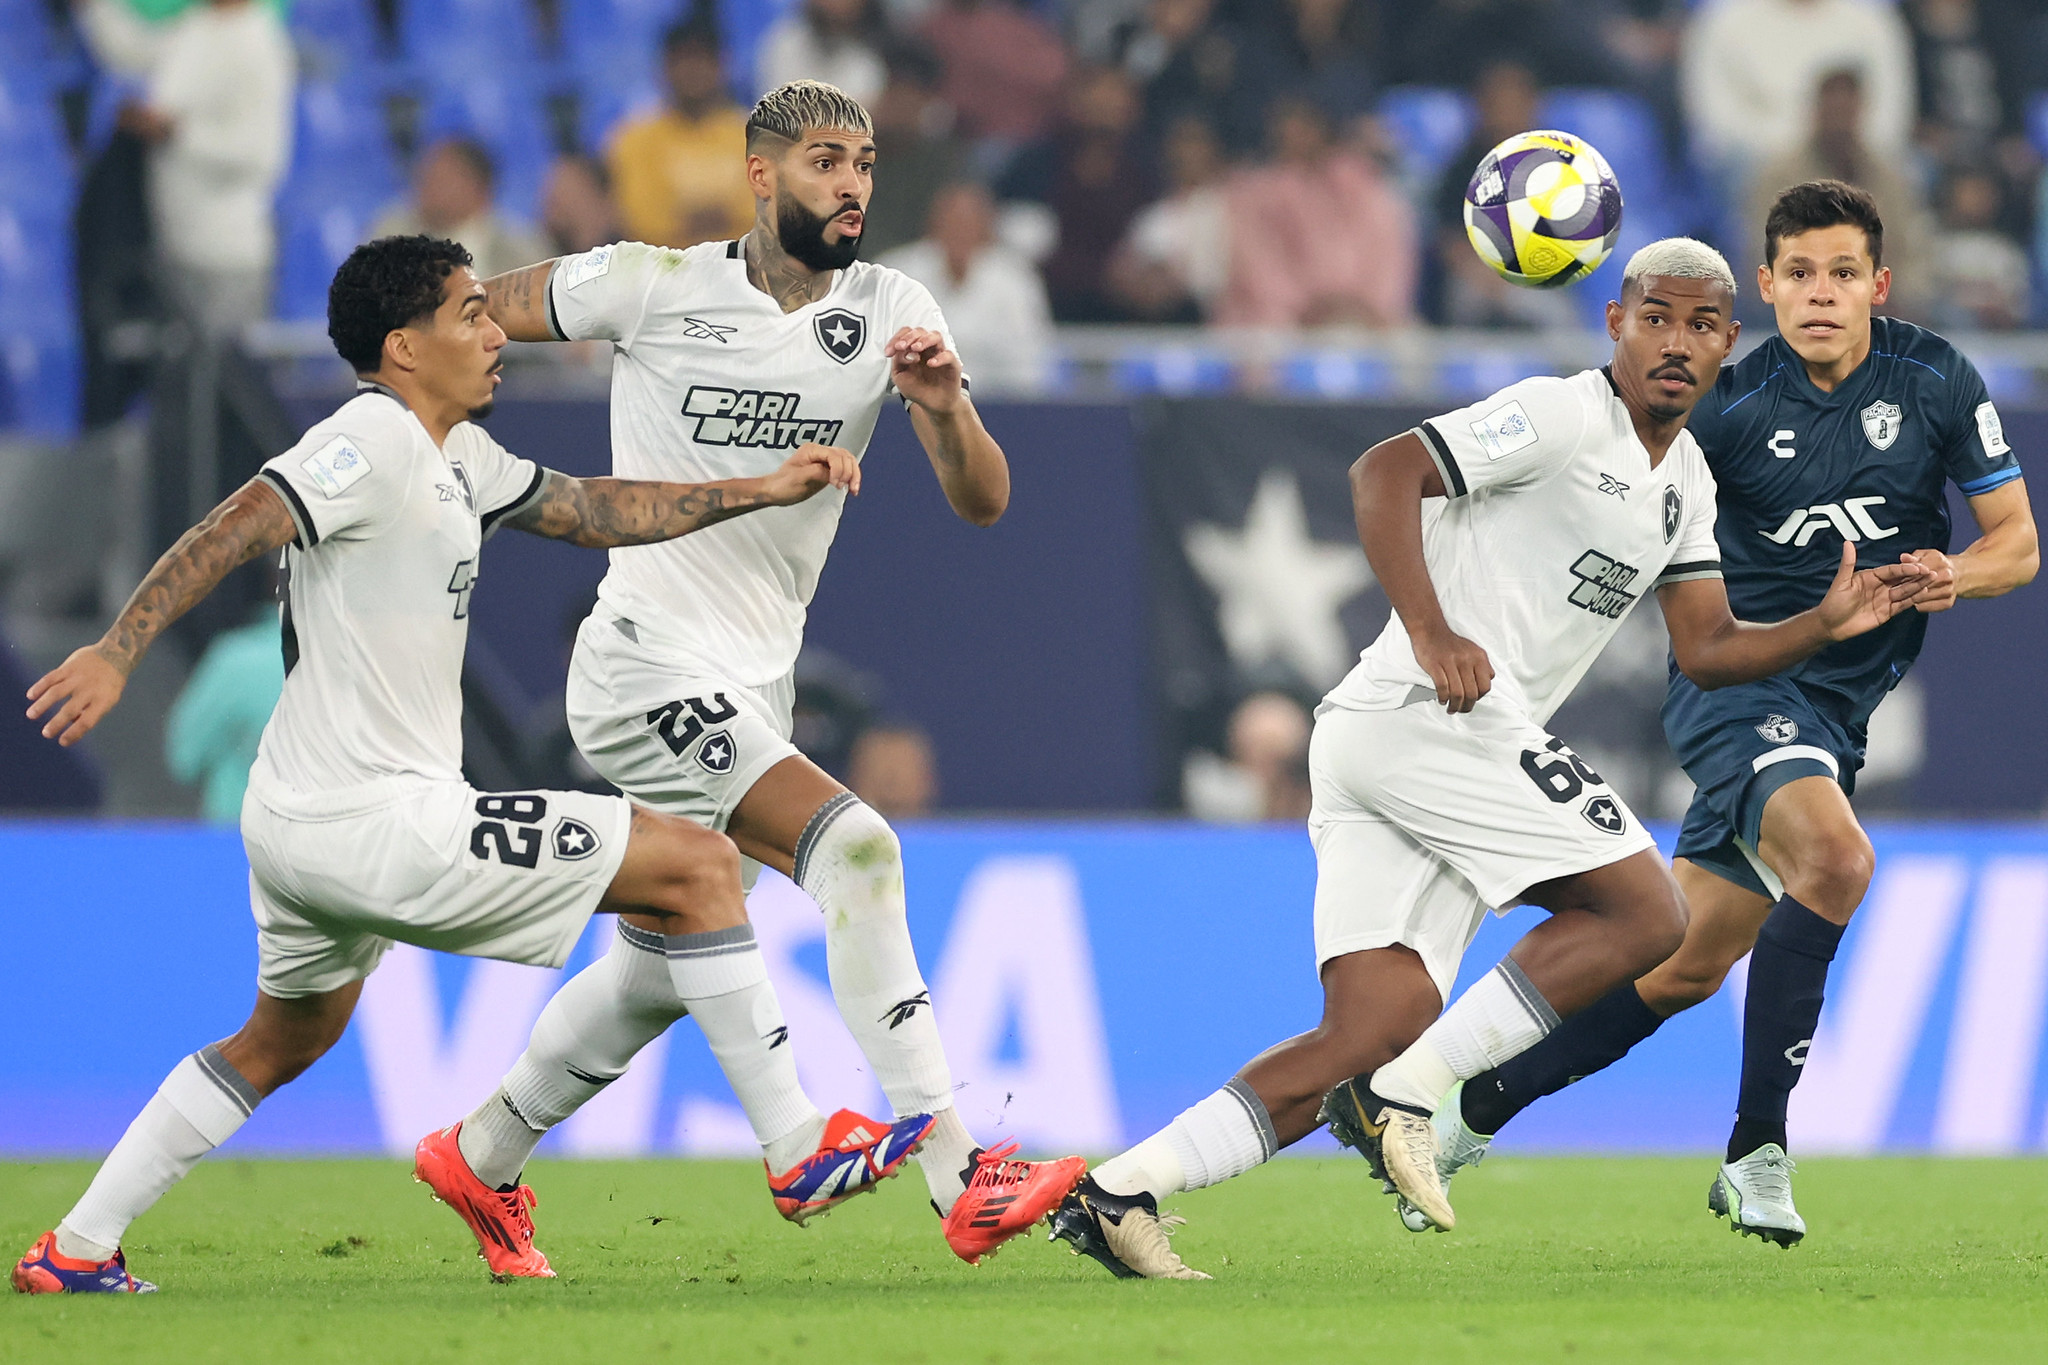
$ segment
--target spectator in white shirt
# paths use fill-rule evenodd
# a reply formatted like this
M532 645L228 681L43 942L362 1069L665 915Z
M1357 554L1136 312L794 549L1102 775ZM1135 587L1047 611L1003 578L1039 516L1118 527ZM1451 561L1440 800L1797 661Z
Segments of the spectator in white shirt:
M756 85L764 92L793 79L809 78L834 85L865 105L871 103L881 91L888 72L875 40L882 27L873 0L805 0L766 31L757 50L755 69Z
M1801 146L1814 131L1812 118L1819 81L1829 73L1850 68L1860 73L1868 115L1862 132L1867 146L1880 157L1894 157L1907 150L1916 114L1915 81L1910 33L1893 4L1879 0L1710 0L1696 11L1682 43L1682 94L1695 155L1738 187L1765 162Z
M213 0L187 9L164 31L141 101L124 111L123 124L151 143L150 198L164 283L181 311L208 333L230 333L267 316L276 253L272 197L288 165L295 75L293 51L274 7L249 0Z
M1222 147L1213 127L1199 116L1186 115L1176 119L1165 137L1164 157L1173 187L1168 195L1143 209L1134 219L1111 270L1112 288L1137 317L1160 322L1198 322L1205 319L1229 280L1228 206L1224 186L1226 167Z
M933 200L926 238L881 256L879 263L899 270L928 287L945 315L963 364L978 392L1030 392L1044 387L1048 377L1052 333L1051 314L1044 283L1027 258L996 241L996 206L985 187L963 182L943 189Z
M501 213L494 205L495 167L487 150L471 138L454 137L437 142L421 153L413 171L414 195L411 203L388 210L372 229L371 237L423 234L457 241L470 251L481 279L543 260L554 254L540 235Z

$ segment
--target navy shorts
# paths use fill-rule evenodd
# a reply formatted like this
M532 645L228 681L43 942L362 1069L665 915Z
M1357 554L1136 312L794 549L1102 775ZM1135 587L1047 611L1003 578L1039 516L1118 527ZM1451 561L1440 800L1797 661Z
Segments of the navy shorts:
M1682 825L1675 853L1747 889L1775 899L1753 860L1765 805L1774 792L1793 780L1816 775L1831 777L1850 793L1864 758L1865 726L1845 723L1827 700L1780 676L1707 692L1674 672L1661 714L1665 733L1677 759L1697 789Z

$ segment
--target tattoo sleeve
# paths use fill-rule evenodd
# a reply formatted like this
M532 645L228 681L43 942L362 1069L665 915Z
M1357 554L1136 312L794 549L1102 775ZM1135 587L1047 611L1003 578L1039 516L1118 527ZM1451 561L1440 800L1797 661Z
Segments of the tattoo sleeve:
M291 515L280 496L260 479L251 479L189 530L157 561L98 645L99 651L124 674L129 673L161 632L208 594L229 572L259 555L274 551L292 540L295 530Z
M548 305L548 283L557 261L551 260L494 276L484 282L487 311L513 341L561 341L550 321Z
M761 479L741 479L699 484L601 478L578 479L550 470L540 498L525 510L507 518L506 524L548 538L559 539L588 548L608 548L655 543L676 538L758 508L777 505L769 496Z

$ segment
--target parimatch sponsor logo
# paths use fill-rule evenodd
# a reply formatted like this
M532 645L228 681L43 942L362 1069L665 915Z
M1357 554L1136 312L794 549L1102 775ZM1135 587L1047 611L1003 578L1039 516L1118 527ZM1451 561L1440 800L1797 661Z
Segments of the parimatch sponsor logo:
M688 391L682 409L683 416L697 418L694 438L699 444L772 448L793 448L806 443L835 444L843 421L799 417L800 394L757 390L738 390L709 386L694 386Z

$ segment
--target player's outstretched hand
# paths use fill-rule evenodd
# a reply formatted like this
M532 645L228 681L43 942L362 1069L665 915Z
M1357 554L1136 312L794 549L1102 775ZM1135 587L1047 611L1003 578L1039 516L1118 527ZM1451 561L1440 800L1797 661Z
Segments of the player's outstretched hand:
M1923 613L1943 611L1953 607L1957 601L1956 572L1951 557L1939 550L1929 548L1902 555L1902 561L1918 562L1929 570L1929 576L1921 585L1912 601L1912 607Z
M764 479L765 491L773 505L786 506L802 502L828 486L840 488L851 495L858 495L860 483L860 465L853 453L843 448L807 442L798 448L784 464Z
M89 733L121 697L127 677L94 645L75 650L64 662L33 683L26 694L31 703L26 714L33 721L56 709L40 732L46 738L56 738L61 746L69 747Z
M1494 675L1490 659L1482 646L1446 629L1438 636L1413 641L1417 661L1430 675L1435 686L1438 700L1453 714L1468 712L1490 690Z
M1845 541L1837 575L1817 609L1835 641L1848 639L1874 629L1913 604L1933 574L1929 567L1907 554L1899 563L1880 565L1860 572L1855 569L1856 555L1854 542Z
M903 397L932 413L945 413L960 400L963 392L963 369L959 357L946 345L945 338L935 330L906 327L899 330L885 346L884 353L891 361L891 380Z

